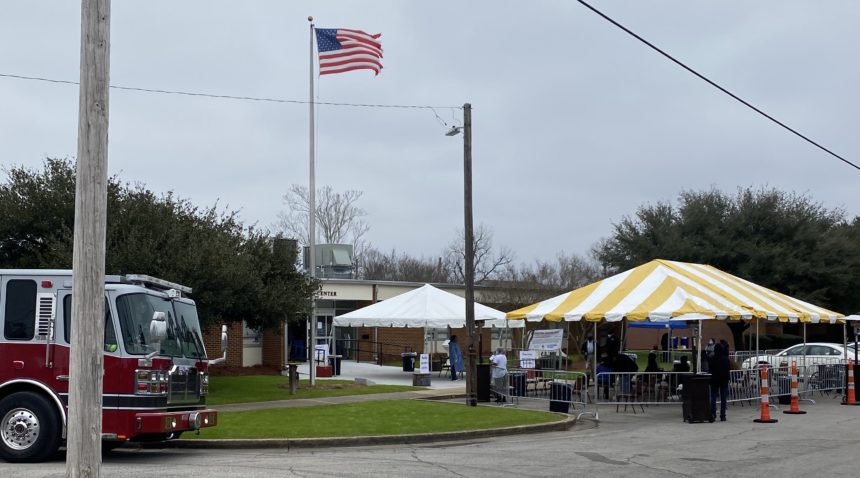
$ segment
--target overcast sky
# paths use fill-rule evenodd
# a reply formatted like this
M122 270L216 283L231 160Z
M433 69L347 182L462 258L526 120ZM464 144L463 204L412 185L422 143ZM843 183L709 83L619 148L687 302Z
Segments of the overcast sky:
M613 230L611 225L643 204L675 199L680 191L765 185L810 195L829 208L844 208L851 217L860 214L860 173L799 139L710 87L573 1L358 1L113 1L111 25L111 81L112 85L299 100L308 100L308 14L320 28L353 28L382 33L384 71L377 77L367 70L320 78L319 101L444 106L435 110L449 125L461 122L461 110L444 107L473 103L474 219L493 228L496 244L510 246L519 262L553 258L559 251L582 254ZM860 1L619 1L593 0L593 5L732 91L847 158L860 163L858 64ZM267 226L275 222L289 183L308 183L308 105L264 103L111 90L109 170L129 182L142 182L157 192L173 191L199 205L219 204L240 211L243 221ZM380 249L436 256L462 226L462 138L444 136L446 129L430 110L319 106L316 184L363 191L371 242ZM45 157L72 157L76 154L78 87L0 77L0 163L39 168ZM80 6L79 0L4 2L0 11L0 73L79 80Z

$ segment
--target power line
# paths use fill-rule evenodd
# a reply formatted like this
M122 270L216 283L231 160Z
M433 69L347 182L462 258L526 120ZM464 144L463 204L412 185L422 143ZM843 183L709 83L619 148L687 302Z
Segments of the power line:
M170 90L157 89L111 85L111 89L162 94L168 94L186 96L261 102L296 104L308 104L312 101L246 96L226 95ZM462 109L462 106L441 106L419 105L375 104L328 102L314 102L314 104L320 105L354 107L373 108L416 109L428 109L433 110L435 115L435 109L453 108ZM0 73L0 77L20 79L53 83L75 85L79 85L79 82L30 76Z
M756 107L713 81L709 79L640 36L592 6L583 0L576 0L581 4L614 25L678 65L734 99L768 119L806 141L834 157L860 171L860 166L846 159L804 135Z

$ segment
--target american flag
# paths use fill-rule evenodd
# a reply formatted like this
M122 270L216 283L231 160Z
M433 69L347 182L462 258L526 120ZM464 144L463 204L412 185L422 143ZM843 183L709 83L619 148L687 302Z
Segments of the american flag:
M381 61L382 55L382 48L379 38L382 34L371 35L360 30L346 29L316 29L317 44L319 55L319 75L341 73L361 69L369 69L374 71L377 76L382 67Z

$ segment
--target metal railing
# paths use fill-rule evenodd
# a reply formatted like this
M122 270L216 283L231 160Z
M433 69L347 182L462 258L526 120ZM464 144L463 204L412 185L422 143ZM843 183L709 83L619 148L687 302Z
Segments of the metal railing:
M369 340L353 339L334 339L334 355L341 355L344 360L354 360L357 362L365 361L382 365L389 363L394 363L401 360L401 354L414 352L413 347L399 343L393 343Z
M585 409L591 402L587 376L582 372L541 369L534 369L510 368L503 382L493 382L493 394L503 397L505 402L517 406L522 401L528 401L547 402L550 406L550 410L568 412L570 408L578 412L578 417L586 414L597 415Z
M654 405L676 403L680 402L680 392L679 387L685 378L696 374L685 372L600 372L597 374L596 385L597 390L595 402L599 405Z

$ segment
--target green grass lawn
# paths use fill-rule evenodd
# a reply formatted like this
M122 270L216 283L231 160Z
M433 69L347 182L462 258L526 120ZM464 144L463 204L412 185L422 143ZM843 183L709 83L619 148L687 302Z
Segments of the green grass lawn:
M502 427L558 421L558 416L544 412L495 407L469 407L462 404L412 400L390 400L350 404L238 412L226 412L219 415L219 422L216 427L203 429L199 435L186 433L185 438L222 439L270 438L299 438L349 436L370 436L444 432Z
M210 392L207 398L207 405L214 405L295 399L332 397L337 396L370 394L422 390L422 387L418 387L391 385L373 385L364 387L355 385L353 381L337 380L317 380L316 388L310 388L307 380L301 380L296 395L289 395L288 377L276 375L252 375L250 376L218 376L210 377Z

